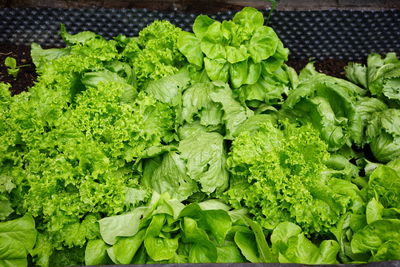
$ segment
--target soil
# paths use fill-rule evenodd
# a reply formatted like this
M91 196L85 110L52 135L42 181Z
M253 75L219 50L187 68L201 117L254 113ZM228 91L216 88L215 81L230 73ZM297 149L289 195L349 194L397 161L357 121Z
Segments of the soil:
M34 65L31 59L30 54L30 46L9 44L0 44L0 82L5 82L10 84L11 86L10 90L13 95L25 91L34 84L37 76ZM24 65L29 65L20 68L17 78L15 79L7 73L7 68L4 63L6 57L11 57L15 58L17 62L17 66Z
M316 70L325 74L339 78L345 79L344 67L348 64L349 60L337 59L326 59L318 61L315 62L315 66ZM290 59L286 64L292 67L298 72L310 61L307 59Z
M30 46L9 44L0 43L0 82L5 82L11 84L10 92L14 95L26 90L33 85L37 77L34 64L32 62L30 55ZM326 60L316 61L315 65L317 70L323 73L340 78L345 78L344 69L348 62L347 60L339 59L324 59ZM7 56L14 57L17 61L17 65L29 65L25 67L21 67L17 77L17 79L15 79L7 73L7 69L4 65L4 61ZM308 59L291 59L286 63L298 72L308 63Z

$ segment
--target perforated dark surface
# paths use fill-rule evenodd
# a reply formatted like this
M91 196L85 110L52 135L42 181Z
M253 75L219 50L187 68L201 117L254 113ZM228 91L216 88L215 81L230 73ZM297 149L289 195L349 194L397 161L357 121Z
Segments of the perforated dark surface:
M275 12L270 23L285 44L291 51L291 58L305 58L314 57L318 59L337 58L353 60L363 58L370 52L385 53L391 51L400 53L400 11L334 11L283 11ZM191 30L191 26L197 14L190 14L174 12L163 12L141 9L48 9L43 8L37 9L25 8L21 9L5 8L0 10L0 42L9 42L17 44L28 44L35 42L48 46L60 46L64 45L58 33L60 23L64 23L71 34L84 30L90 30L109 38L121 34L135 36L144 27L156 19L165 19L186 30ZM234 12L225 12L210 16L219 20L229 19L233 16ZM263 11L266 16L267 11Z

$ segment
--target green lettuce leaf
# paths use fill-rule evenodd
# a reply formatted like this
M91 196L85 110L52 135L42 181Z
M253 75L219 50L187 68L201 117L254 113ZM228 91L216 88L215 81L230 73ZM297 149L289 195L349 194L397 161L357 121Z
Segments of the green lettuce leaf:
M145 162L143 177L142 183L160 194L168 192L171 197L181 201L186 200L189 196L198 191L198 187L195 181L188 176L185 163L176 152L170 152L165 154L159 159L150 159Z
M192 179L200 184L200 191L207 193L211 193L215 191L220 192L227 188L229 176L225 166L226 158L226 153L224 148L223 137L217 133L214 132L210 133L203 133L199 135L189 137L180 141L178 149L181 158L185 161L188 175Z
M279 262L284 263L297 263L320 264L332 264L337 263L336 257L340 248L338 243L333 240L323 240L319 247L318 247L305 237L300 227L295 224L288 222L283 222L275 228L271 236L272 247L279 255Z
M370 146L372 152L374 156L378 161L383 162L388 162L400 156L400 110L396 109L386 109L386 110L379 112L374 113L372 119L368 123L365 134L367 142Z
M10 266L19 266L23 267L28 265L27 255L31 252L35 244L37 232L36 233L34 220L31 215L26 215L22 217L14 220L4 222L0 222L0 265L5 267Z
M377 220L373 222L361 230L355 233L351 242L351 247L354 253L367 253L372 257L368 260L383 260L387 261L392 260L400 260L400 255L398 250L400 237L399 235L400 231L400 220L394 219L387 220Z
M351 197L355 196L358 190L356 186L350 187L351 183L346 181L340 186L334 187L335 181L331 180L323 175L328 169L324 163L328 157L327 146L318 136L317 132L309 125L299 127L290 123L281 122L280 126L273 124L271 119L267 116L264 120L256 120L257 124L242 130L234 140L232 146L227 163L231 175L230 188L224 193L230 203L234 208L245 207L264 228L273 230L280 222L289 221L300 225L306 234L326 232L337 224L340 218L346 211L350 204ZM355 198L354 209L358 209L360 205ZM343 192L342 187L349 185L349 189Z
M345 145L349 146L353 143L361 145L362 141L362 120L357 112L356 105L357 100L363 93L362 89L347 81L317 73L311 63L301 72L300 77L303 81L293 90L289 94L287 99L282 106L285 111L287 111L300 120L311 122L315 128L319 130L322 138L328 143L330 150L334 151L339 149ZM306 74L308 72L312 74Z

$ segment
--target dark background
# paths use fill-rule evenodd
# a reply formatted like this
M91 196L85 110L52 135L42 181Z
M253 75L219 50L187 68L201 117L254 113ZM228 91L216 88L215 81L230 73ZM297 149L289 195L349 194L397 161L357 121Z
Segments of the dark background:
M64 23L71 34L86 30L93 31L109 39L119 34L134 36L143 28L156 19L167 20L189 32L196 16L200 13L210 14L214 19L220 20L231 19L234 13L246 6L252 6L262 11L267 18L270 6L269 2L260 0L93 0L0 0L0 81L12 84L11 90L13 94L23 91L33 84L36 78L36 73L30 57L30 43L35 42L46 48L65 46L59 35L60 24ZM315 60L317 70L336 77L344 78L343 67L350 61L365 62L367 55L372 52L380 53L395 52L400 56L400 0L278 0L277 9L272 16L269 24L277 33L291 53L287 63L298 71L310 60ZM21 69L18 79L12 79L3 63L7 55L16 58L18 65L29 65Z
M214 12L240 9L245 6L252 6L261 9L265 9L271 6L267 1L259 0L167 0L0 0L0 7L49 7L66 8L89 7L122 8L146 8L155 10L170 11L203 12L211 13ZM377 10L400 9L400 0L279 0L277 10L329 10L333 9L358 10Z

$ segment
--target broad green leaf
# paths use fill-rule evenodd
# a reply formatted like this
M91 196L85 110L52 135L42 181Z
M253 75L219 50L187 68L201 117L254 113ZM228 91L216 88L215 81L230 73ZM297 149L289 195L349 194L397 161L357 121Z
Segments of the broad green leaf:
M242 231L239 231L235 233L234 240L236 244L239 248L241 252L247 260L253 263L263 262L259 259L259 254L257 245L254 234L250 231L246 232Z
M155 159L150 159L145 162L143 177L143 184L156 191L161 194L168 192L171 197L180 200L178 201L186 200L189 196L198 191L197 185L186 173L186 169L184 161L174 152L170 152L163 155L160 161L156 161Z
M254 84L259 80L261 73L261 71L262 67L260 63L255 63L251 60L249 60L248 65L247 78L244 84Z
M256 9L251 7L244 7L240 12L236 13L233 19L233 22L247 27L250 28L255 29L264 25L264 19L263 14Z
M282 222L275 228L271 236L272 248L277 251L284 250L287 248L287 244L288 240L290 237L299 235L302 232L301 228L297 225L293 223L289 222Z
M351 242L351 247L354 253L369 253L374 254L376 253L385 247L387 251L391 249L389 244L398 247L398 244L396 244L400 238L400 220L392 219L388 220L378 220L373 222L361 230L355 233ZM386 260L394 260L397 258L388 258L383 259Z
M254 233L259 255L261 262L274 262L274 258L275 258L266 240L266 237L264 233L262 228L257 222L253 221L247 217L245 217L245 220L249 225Z
M85 251L85 264L88 265L97 265L106 264L107 262L107 248L109 247L104 241L100 239L95 239L97 240L91 240L87 243Z
M217 247L217 258L216 262L219 263L238 263L245 262L245 260L241 254L239 250L236 246L224 246L222 247Z
M248 49L252 59L255 63L259 63L263 60L265 60L272 56L275 52L277 48L279 40L272 28L264 26L257 29L251 38L249 44Z
M211 92L209 96L213 101L221 104L223 109L224 113L222 118L225 123L226 130L226 134L225 138L231 139L234 132L236 132L237 128L249 118L253 115L253 112L246 107L242 105L234 99L233 94L229 87L225 84L215 83L215 89Z
M206 210L201 212L201 216L198 223L200 228L204 229L212 234L215 239L219 245L222 245L225 240L226 236L231 229L232 223L231 219L227 212L222 210Z
M194 34L186 32L182 32L179 37L177 43L178 48L181 53L184 54L187 59L189 63L193 64L200 68L203 66L203 53L200 46L200 41Z
M114 263L126 264L130 264L136 253L142 244L144 239L145 234L145 230L143 229L138 232L138 233L131 237L122 237L118 238L117 242L113 245L112 250L113 248L113 253L117 262Z
M221 210L226 211L228 212L231 208L231 207L227 205L220 200L216 199L209 199L198 203L198 204L201 209L205 211L210 210Z
M229 72L229 65L225 59L211 59L205 58L204 61L207 74L212 81L217 81L228 82Z
M205 15L200 15L198 16L197 16L193 24L193 31L197 38L198 38L201 40L206 33L209 26L211 25L216 21Z
M245 61L243 61L235 63L230 65L229 73L230 77L230 81L233 87L233 88L237 88L244 84L246 82L248 73L248 64L247 60Z
M200 135L184 139L185 140L180 141L178 149L181 154L181 158L186 162L187 173L191 179L197 181L201 186L200 191L207 193L211 193L215 191L222 191L227 187L228 179L228 173L225 167L226 154L225 154L223 138L220 134L213 132L211 133L204 133Z
M152 220L146 231L144 238L144 243L147 252L150 257L155 261L168 260L173 258L179 245L178 240L179 237L171 238L162 236L161 231L165 222L165 215L159 214L154 216L153 216Z
M190 248L188 259L189 263L215 263L217 260L217 249L213 243L209 242L208 244L200 243L196 243L192 244L191 249Z
M366 219L368 224L370 224L374 222L374 221L381 220L382 218L383 210L384 208L381 203L374 198L368 202L368 203L366 207Z
M27 256L32 250L35 244L36 240L36 236L35 223L33 218L29 214L14 220L4 222L0 222L0 265L5 267L10 266L22 266L20 267L27 266Z
M145 88L146 92L152 95L158 100L164 103L167 103L173 105L180 105L181 97L181 92L186 88L189 83L190 79L189 72L185 69L183 69L176 74L162 78L161 79L149 82Z
M228 62L232 64L240 62L245 61L247 60L249 56L247 52L247 48L243 45L239 46L241 47L227 46L226 47L226 58Z
M216 43L212 41L207 40L203 40L200 45L201 49L202 52L206 55L208 59L226 59L227 55L226 49L225 46L219 43Z
M196 83L188 88L183 94L182 109L182 119L187 122L192 123L196 118L200 119L200 124L206 126L214 126L220 124L222 119L223 112L219 104L212 101L210 94L215 90L215 86L210 82L205 83Z
M120 215L108 217L99 220L100 232L103 239L106 243L112 245L116 243L118 237L127 237L135 235L138 232L141 219L146 210L146 207L139 207L130 212Z

